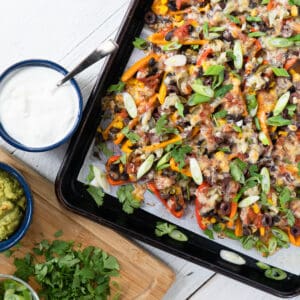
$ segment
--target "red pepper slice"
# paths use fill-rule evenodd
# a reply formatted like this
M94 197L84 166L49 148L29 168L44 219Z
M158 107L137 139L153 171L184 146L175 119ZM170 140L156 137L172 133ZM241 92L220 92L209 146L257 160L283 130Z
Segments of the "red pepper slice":
M176 201L175 201L174 197L170 197L170 198L169 202L168 200L162 198L160 192L157 188L154 182L148 182L147 185L148 189L159 199L166 208L170 211L172 215L178 218L180 218L183 216L184 212L184 208L182 206L182 209L178 211L177 209L176 211ZM170 202L173 204L170 207ZM170 201L171 200L174 200L174 201Z
M196 217L199 227L203 230L207 229L207 227L203 222L203 221L202 217L200 213L201 205L201 204L197 197L195 200L195 213ZM205 191L209 187L208 183L204 182L198 187L197 191L200 193L206 192Z
M112 186L125 184L129 182L131 181L129 180L123 180L121 179L117 180L112 177L111 176L111 165L115 163L119 160L121 156L119 155L114 155L116 156L111 156L106 163L107 179L110 185L114 185ZM123 164L124 169L125 171L125 167ZM122 164L121 162L118 164Z
M197 66L201 66L204 61L206 60L209 55L213 53L213 50L210 48L206 49L198 58L196 64Z

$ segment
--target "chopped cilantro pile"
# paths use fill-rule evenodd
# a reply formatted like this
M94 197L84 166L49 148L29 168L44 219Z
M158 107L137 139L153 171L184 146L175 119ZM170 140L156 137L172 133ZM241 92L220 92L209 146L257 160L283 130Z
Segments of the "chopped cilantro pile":
M33 253L28 253L22 258L15 258L14 263L16 267L16 271L14 275L26 281L33 279L40 285L39 295L44 299L54 300L59 299L69 300L78 299L90 300L99 299L107 299L110 294L110 282L111 276L119 276L119 265L115 257L109 255L105 252L98 248L91 246L81 249L81 247L75 247L73 241L55 240L51 242L47 240L43 240L32 249ZM56 235L63 234L60 230Z

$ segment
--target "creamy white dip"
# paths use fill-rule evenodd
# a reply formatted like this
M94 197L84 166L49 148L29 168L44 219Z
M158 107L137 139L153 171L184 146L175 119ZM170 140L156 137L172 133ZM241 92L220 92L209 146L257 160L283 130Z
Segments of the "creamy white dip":
M72 129L77 121L79 110L79 105L78 96L74 87L69 82L57 88L56 83L64 76L56 70L45 67L34 66L20 68L11 74L0 83L0 121L3 127L8 134L17 141L25 146L35 148L46 147L55 144L64 138Z

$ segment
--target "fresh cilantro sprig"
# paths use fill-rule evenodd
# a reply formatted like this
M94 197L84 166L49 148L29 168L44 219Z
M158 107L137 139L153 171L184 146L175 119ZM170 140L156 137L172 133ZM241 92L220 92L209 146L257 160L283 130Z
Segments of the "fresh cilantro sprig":
M131 141L129 142L136 143L137 143L140 139L139 135L132 131L131 132L128 126L127 126L125 127L121 130L121 134L122 133Z
M166 235L167 235L173 239L182 242L186 242L188 239L188 237L183 233L179 230L178 230L176 225L170 224L166 222L157 222L156 225L155 231L155 235L159 237Z
M16 267L16 271L14 275L26 281L30 279L36 281L41 288L39 295L45 299L63 299L67 300L76 299L106 299L110 294L110 276L119 276L119 264L115 257L109 255L100 249L92 246L83 249L77 248L75 249L73 241L54 240L52 243L47 240L43 240L32 249L34 253L28 253L22 258L15 258L14 263Z
M119 200L119 201L122 205L122 210L128 214L132 214L133 213L135 209L139 208L141 205L141 201L135 198L132 192L134 191L134 188L132 184L128 185L124 185L120 187L119 188L117 191L117 196Z
M167 115L162 115L157 121L155 126L155 130L157 134L161 135L166 134L178 134L178 130L176 128L168 127L167 125L168 121L167 119Z
M134 47L141 50L145 50L147 48L148 44L148 43L145 39L137 37L136 37L134 41L133 42Z
M123 91L125 87L125 83L120 81L116 84L110 85L107 91L110 92L121 92Z
M173 148L171 152L171 156L175 161L178 165L179 169L181 169L184 167L185 163L185 158L186 154L188 154L192 152L192 148L188 145L177 145L179 146L175 146L175 148Z

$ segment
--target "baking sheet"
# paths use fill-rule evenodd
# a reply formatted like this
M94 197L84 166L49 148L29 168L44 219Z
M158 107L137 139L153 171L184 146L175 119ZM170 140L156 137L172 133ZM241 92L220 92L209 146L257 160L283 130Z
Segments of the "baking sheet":
M300 276L300 253L298 248L292 245L288 248L281 249L271 256L266 258L261 256L261 254L254 249L249 250L245 250L239 241L228 239L230 238L218 238L215 233L215 242L228 247L241 253L263 262L284 270L291 273ZM144 203L140 208L167 221L191 231L206 238L209 238L203 234L196 221L194 213L194 205L188 206L185 211L185 215L180 219L173 217L155 196L146 191ZM104 171L105 169L104 165L106 160L104 156L100 159L93 156L94 151L93 150L95 146L93 142L87 154L84 162L78 176L78 180L83 183L86 183L86 178L89 171L89 166L93 164ZM143 51L135 49L134 50L129 60L126 68L131 65L140 58L144 56ZM141 34L141 37L144 38L150 34L150 30L144 29ZM119 187L112 187L109 194L116 197L116 192ZM117 147L113 145L109 145L109 148L118 151Z

